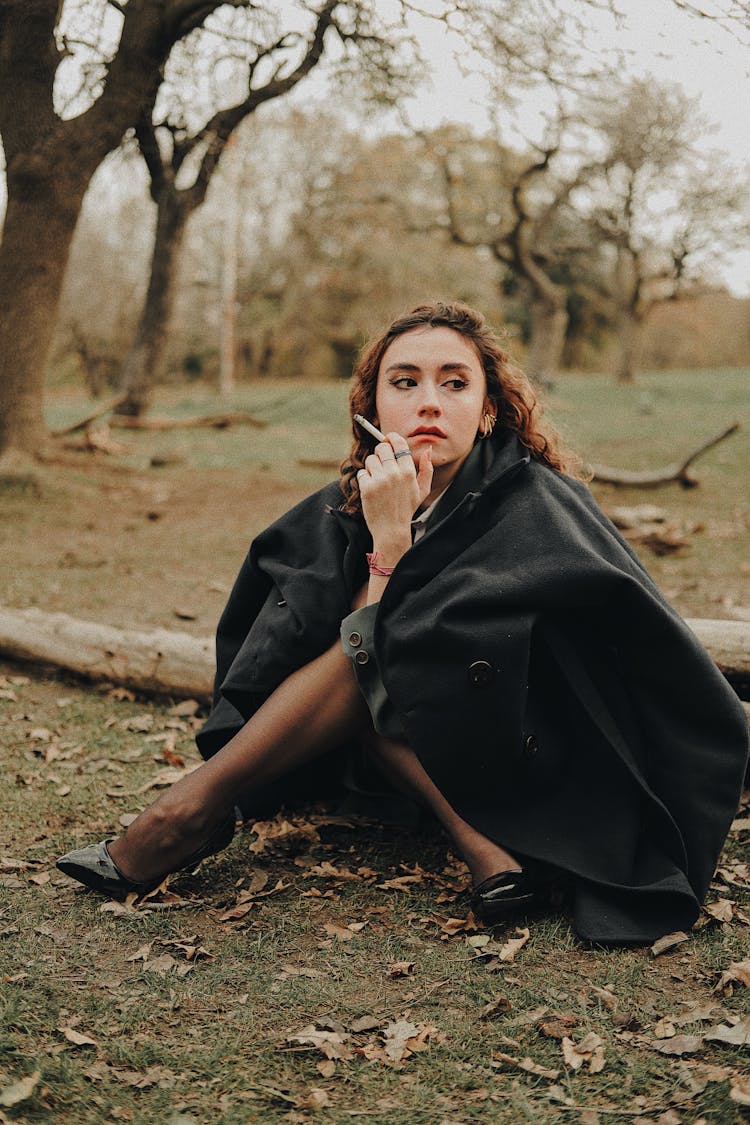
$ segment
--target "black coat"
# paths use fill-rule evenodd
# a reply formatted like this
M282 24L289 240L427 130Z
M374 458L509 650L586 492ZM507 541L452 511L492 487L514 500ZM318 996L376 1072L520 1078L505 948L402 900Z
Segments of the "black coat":
M668 603L583 485L531 459L512 433L495 434L484 481L402 558L385 591L376 617L375 648L385 687L420 761L449 801L466 820L516 854L554 864L573 876L575 926L583 938L604 942L642 942L694 923L737 805L748 753L748 724L741 705L696 638ZM223 745L286 676L334 644L355 592L366 579L367 530L361 518L340 513L341 493L335 481L296 506L254 540L218 627L215 707L197 741L205 757Z

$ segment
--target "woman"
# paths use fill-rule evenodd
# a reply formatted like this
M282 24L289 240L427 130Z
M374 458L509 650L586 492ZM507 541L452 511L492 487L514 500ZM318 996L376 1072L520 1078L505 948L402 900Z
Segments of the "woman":
M110 893L143 892L229 843L234 829L234 806L247 809L318 789L353 740L365 747L384 775L428 807L442 823L473 875L473 909L487 922L499 921L530 905L539 889L535 873L552 865L571 879L574 923L581 937L607 943L643 942L694 923L739 800L749 733L742 708L702 648L665 600L564 459L555 435L543 428L529 383L509 362L481 315L460 304L423 305L397 321L365 350L355 373L350 406L386 434L375 440L355 421L353 452L337 481L297 505L254 541L218 627L215 706L197 742L207 762L158 798L118 839L67 854L57 865L82 883Z

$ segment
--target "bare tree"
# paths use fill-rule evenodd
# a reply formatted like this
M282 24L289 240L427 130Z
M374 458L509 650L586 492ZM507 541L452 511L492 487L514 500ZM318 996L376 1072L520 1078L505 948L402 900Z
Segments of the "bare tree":
M128 395L118 412L138 416L147 409L153 384L162 359L173 302L178 261L188 219L204 201L211 179L237 126L265 104L285 96L317 66L335 39L343 48L356 48L364 74L376 68L381 85L398 85L399 73L395 64L396 46L360 4L343 5L337 0L327 0L315 14L309 33L283 31L260 38L257 26L243 27L237 18L226 27L225 61L230 50L245 68L242 93L190 128L182 99L156 124L144 113L136 126L136 135L149 172L151 195L157 206L156 230L148 289L133 343L123 366L122 384ZM188 61L191 73L199 64L201 52L198 44Z
M278 12L270 0L127 0L0 0L0 127L7 163L8 201L0 253L0 301L3 343L0 353L0 454L12 448L29 453L38 450L46 438L43 417L43 375L52 337L66 264L83 198L94 171L130 128L138 127L146 138L166 65L174 46L201 28L207 28L218 9L244 9L274 17ZM297 7L317 20L318 38L313 37L306 68L319 58L326 29L334 21L369 36L368 24L377 8L373 0L326 1ZM66 87L62 106L57 72L73 55L79 57L78 85ZM225 120L215 121L204 140L207 162L216 161L215 143L232 123ZM263 82L267 90L299 81L272 69ZM388 45L383 39L372 48L387 53ZM168 215L168 222L178 224L179 216ZM65 22L72 10L78 20ZM258 52L268 57L268 43ZM275 39L283 49L284 35Z
M57 111L54 86L59 65L78 45L59 31L63 5L57 0L0 0L0 130L6 155L8 200L0 253L0 307L3 311L3 344L0 350L0 453L13 447L31 453L42 445L46 433L42 415L43 378L68 256L82 201L92 175L105 156L119 145L124 133L155 103L163 66L173 45L200 25L220 4L219 0L129 0L128 4L90 2L90 30L96 41L82 40L82 49L98 57L85 63L84 74L93 84L93 101L74 117ZM64 110L74 114L78 100L74 93ZM107 36L115 40L108 51Z
M626 384L634 379L644 325L652 309L663 301L677 300L704 289L711 268L748 228L747 184L731 172L720 155L703 153L696 144L706 127L698 115L696 105L680 88L637 79L605 108L591 115L605 146L601 174L590 179L585 201L593 237L609 249L601 258L608 268L599 273L601 292L613 310L619 345L616 378Z
M476 169L468 165L461 168L455 154L443 148L439 153L445 183L448 230L453 241L461 245L487 248L502 268L501 285L505 285L509 276L528 293L530 330L527 369L531 377L542 384L553 382L559 370L569 318L567 307L568 288L555 279L556 268L575 250L568 241L560 241L560 218L572 192L588 172L583 166L567 177L552 173L552 165L559 152L559 140L525 156L512 152L493 142L492 163L496 172L493 192L482 215L466 216L465 203L471 197L471 210L476 211Z

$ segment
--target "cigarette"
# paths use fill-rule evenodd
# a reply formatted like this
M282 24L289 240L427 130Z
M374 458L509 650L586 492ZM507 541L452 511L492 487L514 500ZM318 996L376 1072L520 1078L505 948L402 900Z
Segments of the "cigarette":
M370 434L380 442L386 442L387 440L386 436L376 427L360 414L355 413L353 416L355 421Z

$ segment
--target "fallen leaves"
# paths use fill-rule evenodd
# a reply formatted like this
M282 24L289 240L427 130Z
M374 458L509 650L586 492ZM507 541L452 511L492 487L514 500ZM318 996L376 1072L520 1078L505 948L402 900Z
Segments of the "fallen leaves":
M160 945L173 948L182 957L182 961L167 951L152 957L152 949L156 943L156 939L140 947L132 954L124 959L129 963L142 962L142 972L163 976L174 971L177 976L183 977L193 970L198 961L213 960L213 955L201 944L197 934L175 939L158 939Z
M594 1032L589 1032L583 1039L576 1043L570 1038L566 1037L562 1039L561 1046L564 1062L568 1068L576 1071L585 1066L592 1074L601 1072L605 1067L604 1046L602 1038Z
M0 1090L0 1107L10 1108L19 1104L32 1096L41 1078L41 1071L35 1071L30 1075Z
M530 932L529 928L516 928L515 933L519 936L508 939L505 943L495 942L488 934L479 934L466 938L467 943L479 959L486 959L485 967L490 971L494 971L506 964L513 962L519 952L529 940Z
M656 957L688 941L688 936L685 932L677 931L663 936L656 940L651 947L650 951L652 956Z
M558 1078L560 1073L558 1070L553 1070L536 1063L529 1057L520 1058L501 1052L495 1052L493 1055L492 1066L504 1063L532 1074L554 1080Z
M400 979L411 975L414 971L416 963L413 961L397 961L389 964L387 968L387 976L393 979Z
M723 971L714 989L715 992L719 992L725 995L731 995L733 991L733 987L736 982L750 988L750 959L742 962L734 962L730 963L729 968Z
M750 1106L750 1074L746 1075L733 1075L730 1081L730 1085L729 1098L736 1103L745 1106Z
M703 1040L700 1036L690 1035L676 1035L671 1038L665 1040L657 1044L653 1044L654 1048L662 1054L673 1056L682 1056L686 1054L693 1054L699 1051L703 1048Z
M75 1046L90 1046L95 1048L99 1045L96 1040L70 1027L60 1027L58 1030L68 1042Z
M312 1048L323 1054L328 1062L348 1061L358 1055L370 1061L399 1068L415 1054L428 1050L431 1043L443 1041L443 1036L434 1025L425 1023L415 1024L407 1019L401 1019L383 1024L368 1017L349 1023L348 1027L337 1025L336 1021L320 1020L286 1036L286 1044ZM377 1029L378 1037L363 1043L357 1042L355 1036ZM319 1071L329 1077L334 1073L330 1066L319 1067Z
M745 1046L750 1045L750 1015L747 1015L736 1023L732 1024L722 1024L708 1030L704 1035L705 1041L719 1042L737 1046Z

